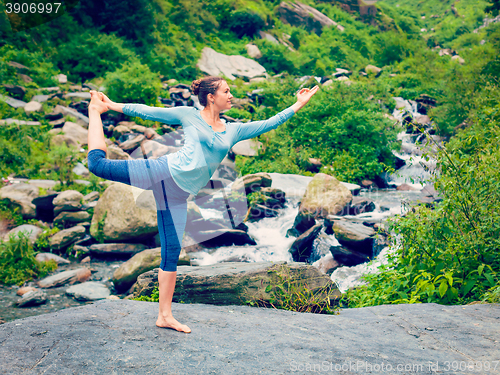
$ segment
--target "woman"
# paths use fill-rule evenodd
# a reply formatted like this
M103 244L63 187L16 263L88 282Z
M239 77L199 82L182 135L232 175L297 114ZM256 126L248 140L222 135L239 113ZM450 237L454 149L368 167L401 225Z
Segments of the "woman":
M192 88L204 109L200 111L193 107L184 106L169 108L150 107L142 104L125 104L115 103L102 93L91 90L91 101L89 105L88 160L89 170L97 176L141 188L152 190L156 200L162 259L158 275L159 283L159 313L156 326L166 328L170 328L187 333L191 332L189 327L178 322L172 315L171 306L176 280L177 263L180 252L187 214L187 199L190 194L197 195L199 190L207 184L219 165L233 145L241 140L250 139L277 127L286 121L302 108L317 91L318 85L311 89L303 88L298 92L296 103L267 120L244 123L223 123L220 118L220 112L231 108L232 95L226 81L219 77L206 77L192 82ZM170 124L182 124L185 135L185 144L178 152L155 159L113 160L105 159L106 147L100 115L110 109L128 115Z

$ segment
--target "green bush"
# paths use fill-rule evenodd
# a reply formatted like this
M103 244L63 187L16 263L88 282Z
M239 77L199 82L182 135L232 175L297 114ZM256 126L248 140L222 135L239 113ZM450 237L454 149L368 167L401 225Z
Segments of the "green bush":
M123 67L112 72L106 74L104 83L107 88L107 96L112 100L116 102L127 103L140 103L148 105L155 105L158 101L158 96L162 86L159 78L156 74L152 73L148 66L142 64L139 62L135 61L133 62L126 62Z
M59 53L54 58L60 70L68 75L69 80L75 82L84 82L92 79L96 77L102 77L108 72L112 72L123 65L125 62L136 58L132 51L124 47L124 41L114 35L99 34L94 31L88 31L79 34L66 43L58 47Z
M388 265L381 267L381 273L365 277L369 284L347 292L345 299L352 308L382 304L432 302L446 304L461 304L477 301L498 298L498 286L500 279L500 256L498 250L500 246L500 181L497 176L500 165L500 151L497 145L500 134L500 104L493 108L487 108L477 117L474 125L466 131L462 132L438 153L438 166L441 174L435 178L435 185L443 200L434 209L426 206L417 206L405 215L391 220L391 229L400 240L400 244Z
M247 36L251 38L255 36L258 32L264 25L264 22L260 16L254 12L244 9L240 9L233 12L232 13L226 25L224 25L237 35L237 37L241 39L243 36Z
M68 186L73 183L73 170L78 162L78 152L64 143L60 144L62 145L54 146L49 154L50 158L53 162L55 166L60 184Z
M47 262L38 262L35 258L35 253L29 239L28 235L24 232L20 232L15 235L11 235L8 241L0 240L0 283L7 285L14 284L21 285L25 282L37 278L42 278L57 268L56 262L52 260Z

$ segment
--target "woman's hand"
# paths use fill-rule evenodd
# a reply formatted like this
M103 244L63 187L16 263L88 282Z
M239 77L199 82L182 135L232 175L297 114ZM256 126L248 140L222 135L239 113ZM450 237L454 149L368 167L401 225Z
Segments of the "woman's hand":
M306 105L313 95L318 91L319 87L320 86L316 85L312 89L304 88L300 90L297 94L297 102L291 106L295 113L297 113L302 107Z
M90 92L91 96L91 101L88 107L89 111L96 111L100 114L101 114L108 111L109 109L107 105L102 101L100 93L96 92L95 90L91 90Z
M319 87L320 86L316 85L312 89L304 88L300 90L297 94L297 101L302 104L305 105L316 92L318 91Z

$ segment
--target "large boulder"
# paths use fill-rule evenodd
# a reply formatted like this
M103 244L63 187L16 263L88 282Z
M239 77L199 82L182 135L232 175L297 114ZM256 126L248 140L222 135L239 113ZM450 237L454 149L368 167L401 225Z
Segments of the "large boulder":
M112 279L114 286L117 291L124 292L128 290L135 282L138 276L143 273L153 269L159 267L161 263L161 247L150 249L139 252L115 270Z
M197 65L200 70L205 73L212 76L218 76L222 74L232 81L238 77L245 77L249 79L255 77L265 75L266 69L254 60L238 55L226 55L217 52L211 48L205 46L202 51L202 55Z
M157 215L155 200L152 191L147 191L131 186L120 183L112 183L104 192L95 207L90 229L90 234L102 242L118 242L134 239L140 239L152 237L158 232ZM135 197L140 197L136 204Z
M258 301L269 304L272 296L269 289L284 282L279 275L285 278L289 275L291 280L299 280L308 286L312 291L317 291L321 288L327 288L336 289L328 276L319 271L316 267L302 263L285 261L283 262L254 262L250 263L234 262L227 262L204 266L178 266L177 271L177 276L175 292L173 298L173 302L196 303L203 303L221 305L236 305L245 304L249 301ZM139 276L133 290L134 296L150 295L155 286L158 286L158 269L154 269ZM339 292L334 289L333 294L340 296Z
M374 249L373 248L375 237L375 232L373 228L366 226L362 224L345 221L336 220L333 224L333 229L336 238L340 243L348 248L362 253L372 257Z
M305 262L309 260L311 255L312 249L312 244L314 240L319 233L322 227L322 224L316 224L301 235L296 239L289 250L292 255L294 261L299 262Z
M297 27L304 26L308 32L314 32L318 35L321 35L323 26L335 26L339 31L344 31L344 27L340 25L313 7L297 2L293 3L281 2L278 9L281 21Z
M11 204L17 206L21 208L21 213L24 219L28 219L35 218L36 214L36 207L31 201L39 196L39 189L36 187L29 184L23 183L14 184L2 187L0 190L0 199L5 199Z
M84 145L86 145L88 141L88 130L77 124L69 121L66 121L62 129L66 136L74 140L79 146Z
M317 173L307 186L306 191L299 208L299 213L316 218L325 218L329 215L336 215L342 212L351 202L353 197L351 191L334 177L323 173Z

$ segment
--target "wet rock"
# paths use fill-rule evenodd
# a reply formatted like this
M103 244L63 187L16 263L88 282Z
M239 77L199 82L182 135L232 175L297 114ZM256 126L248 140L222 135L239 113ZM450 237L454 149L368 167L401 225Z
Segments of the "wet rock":
M330 250L335 261L344 266L350 267L367 262L371 259L367 255L356 251L351 250L341 246L331 246Z
M250 222L254 222L266 217L275 217L279 215L279 211L260 204L253 204L250 208L248 212L247 219Z
M335 221L333 224L333 230L338 241L344 246L352 250L358 251L371 257L373 256L373 247L375 232L373 229L362 224L345 221Z
M161 260L161 247L145 250L135 255L115 270L112 279L114 286L117 291L124 292L128 290L135 282L138 276L143 273L160 266Z
M302 234L304 233L316 224L316 220L312 217L308 215L304 215L303 213L299 212L295 218L293 226L287 232L287 237L290 236L298 237Z
M82 225L77 225L77 226L59 231L51 237L49 239L49 243L50 247L56 250L59 250L68 246L79 239L80 239L84 236L86 231L85 227L81 226Z
M323 173L317 173L307 186L306 192L302 200L299 208L299 212L316 218L323 218L329 215L336 215L342 211L352 200L352 196L351 191L347 188L334 177Z
M294 261L299 262L304 262L308 261L311 255L312 248L312 244L314 240L321 230L323 224L316 224L296 239L289 250L292 255Z
M20 299L16 301L16 306L19 307L30 307L39 305L43 304L47 302L47 297L46 293L40 290L35 290L37 291L30 291L24 294L23 295Z
M272 180L269 174L261 172L259 173L246 175L234 181L232 188L233 191L238 190L242 190L244 185L244 187L247 195L251 193L259 190L264 187L271 187L272 183Z
M72 286L66 290L66 294L73 297L75 299L81 301L93 301L102 299L106 299L111 294L108 288L103 284L90 281L92 282L86 282Z
M12 235L16 235L21 232L25 233L28 237L31 244L34 244L36 240L43 231L42 229L34 225L28 224L23 224L9 231L3 238L4 241L8 241L10 236Z
M55 254L51 253L38 253L35 258L37 261L42 262L53 260L58 264L68 264L71 262L70 261Z
M349 208L349 210L348 214L351 215L358 215L362 213L366 213L374 211L376 207L374 202L369 199L362 197L357 196L359 197L354 197Z
M340 264L334 259L332 254L330 253L316 261L312 265L316 267L323 273L330 275L334 270L340 266Z
M84 282L90 278L91 274L91 270L84 267L76 269L64 271L47 277L37 282L37 285L42 288L49 288L56 287L67 284L73 284L79 282Z
M257 244L255 240L246 232L238 229L216 229L218 230L201 231L197 233L195 239L203 238L207 238L206 240L200 241L203 246L208 247L235 246L253 245Z

